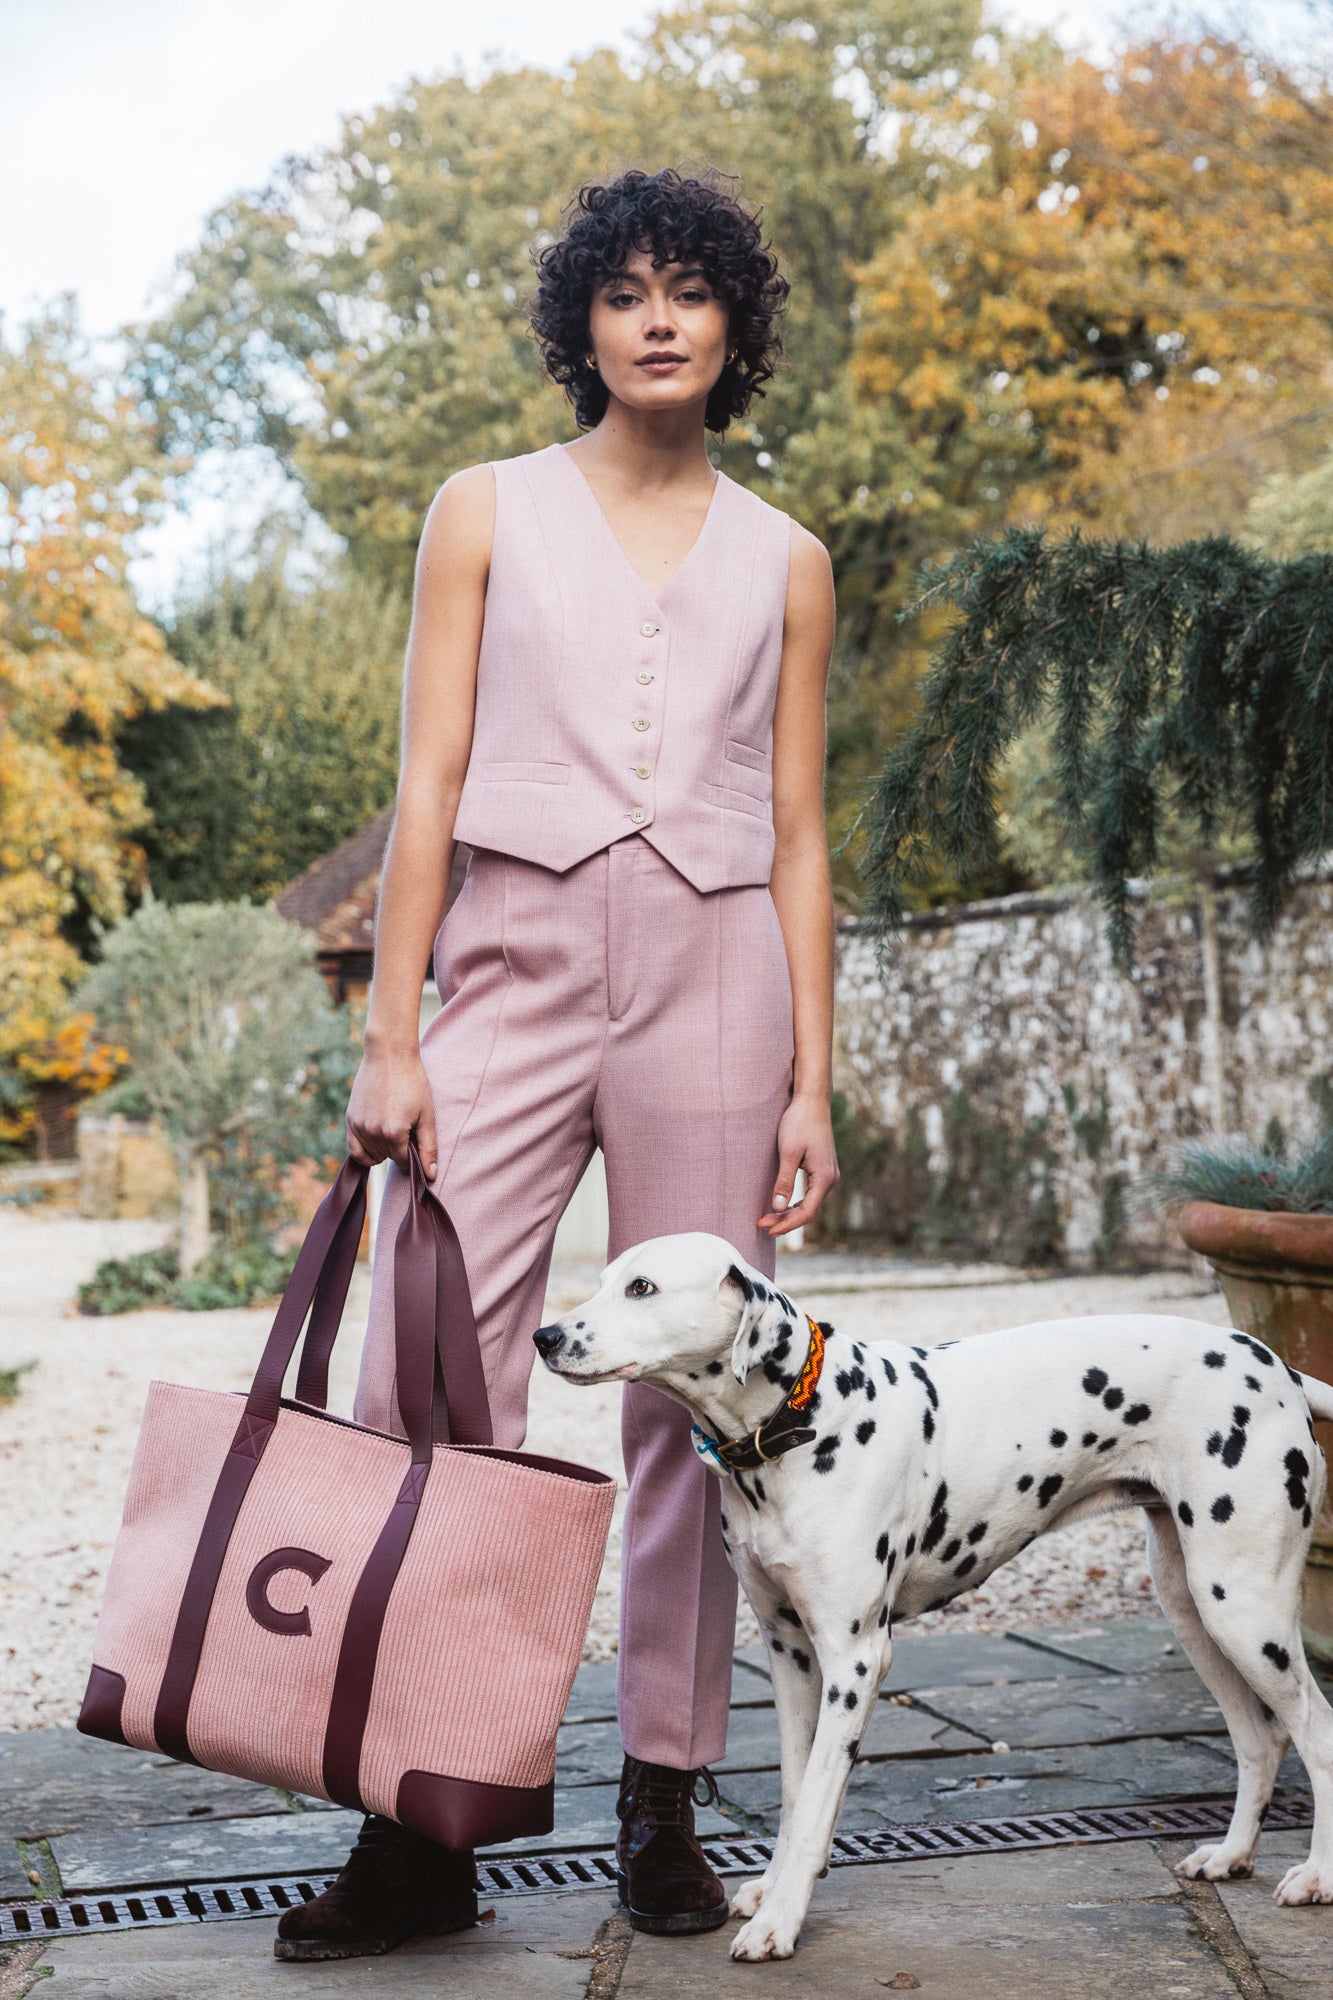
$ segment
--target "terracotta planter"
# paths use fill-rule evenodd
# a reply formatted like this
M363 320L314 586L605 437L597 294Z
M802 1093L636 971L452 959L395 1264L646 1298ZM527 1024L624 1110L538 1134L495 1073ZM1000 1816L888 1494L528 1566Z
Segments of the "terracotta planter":
M1333 1383L1333 1216L1288 1214L1236 1208L1195 1200L1181 1210L1177 1223L1185 1243L1208 1260L1220 1279L1234 1326L1262 1340L1293 1368ZM1303 1598L1304 1633L1308 1651L1333 1661L1333 1504L1328 1495L1314 1525ZM1314 1429L1327 1458L1333 1463L1333 1423L1317 1423Z

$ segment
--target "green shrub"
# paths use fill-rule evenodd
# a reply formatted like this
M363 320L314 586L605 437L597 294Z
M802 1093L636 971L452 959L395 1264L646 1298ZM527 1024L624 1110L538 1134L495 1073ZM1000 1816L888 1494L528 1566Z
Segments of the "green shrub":
M243 1308L273 1300L283 1291L295 1257L278 1255L265 1244L243 1243L237 1246L219 1245L183 1280L180 1274L178 1251L174 1245L102 1263L76 1293L77 1310L92 1317L167 1307L195 1311Z
M1333 1131L1326 1131L1302 1147L1290 1151L1280 1131L1271 1131L1259 1146L1247 1141L1201 1142L1183 1146L1173 1166L1152 1179L1152 1189L1174 1201L1200 1199L1236 1208L1309 1214L1333 1214Z
M0 1370L0 1404L14 1401L19 1396L22 1377L33 1370L37 1365L35 1361L30 1361L11 1368Z

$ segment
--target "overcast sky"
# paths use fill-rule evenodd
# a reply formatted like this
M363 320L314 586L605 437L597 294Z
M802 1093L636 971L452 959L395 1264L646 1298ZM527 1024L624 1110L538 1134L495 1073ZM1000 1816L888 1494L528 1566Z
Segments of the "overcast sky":
M0 0L0 136L12 174L0 212L0 309L8 332L39 303L66 289L76 292L86 330L101 336L142 313L211 208L239 189L260 185L281 156L336 140L341 115L374 105L415 76L431 76L459 61L478 68L491 53L552 66L599 45L623 43L654 9L637 0L582 0L560 7L538 0L364 0ZM1008 21L1057 25L1067 39L1096 42L1125 7L1114 0L993 0L994 13ZM201 488L190 500L191 518L159 531L157 544L168 572L217 517ZM1248 12L1301 5L1301 0L1243 0ZM1151 9L1169 0L1136 0Z

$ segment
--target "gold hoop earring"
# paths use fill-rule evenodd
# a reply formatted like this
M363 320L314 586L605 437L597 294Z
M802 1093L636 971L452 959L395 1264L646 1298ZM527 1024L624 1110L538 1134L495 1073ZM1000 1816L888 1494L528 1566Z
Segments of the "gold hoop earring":
M597 372L597 365L594 357L589 356L585 356L585 366L592 372Z

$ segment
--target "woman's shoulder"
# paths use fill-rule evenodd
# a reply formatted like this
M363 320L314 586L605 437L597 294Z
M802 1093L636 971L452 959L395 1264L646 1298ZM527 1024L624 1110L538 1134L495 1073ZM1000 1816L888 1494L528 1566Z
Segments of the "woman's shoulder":
M737 493L744 496L743 504L756 511L776 539L789 546L792 565L827 569L830 561L825 545L794 516L748 487L733 480L731 484Z

